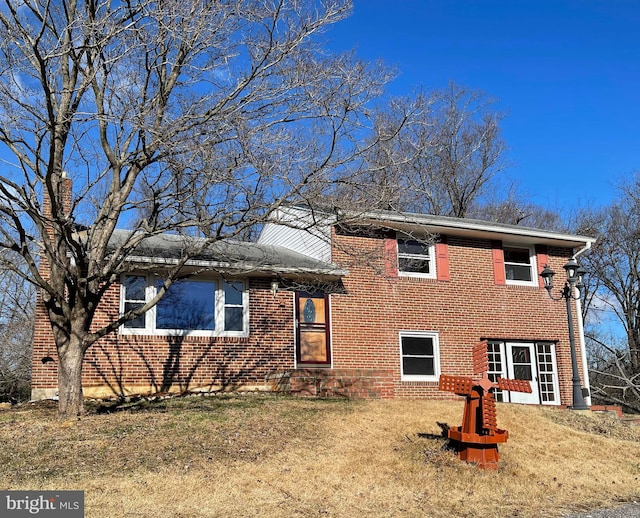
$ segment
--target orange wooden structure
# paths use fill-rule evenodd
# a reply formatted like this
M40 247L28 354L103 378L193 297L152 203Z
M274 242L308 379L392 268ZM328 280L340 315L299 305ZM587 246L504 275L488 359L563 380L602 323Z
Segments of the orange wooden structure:
M509 379L498 377L495 382L491 381L488 376L487 342L483 341L476 345L473 350L474 370L475 376L471 377L440 375L439 390L451 392L466 397L462 426L450 428L448 432L449 439L458 443L458 455L461 460L477 464L482 469L497 469L499 457L497 444L506 442L508 438L508 431L497 428L496 403L492 390L496 389L532 393L529 381Z

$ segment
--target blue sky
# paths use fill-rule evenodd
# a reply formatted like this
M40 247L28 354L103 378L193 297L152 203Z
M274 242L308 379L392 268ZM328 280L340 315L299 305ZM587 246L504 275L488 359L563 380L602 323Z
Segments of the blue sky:
M332 49L343 50L356 47L359 57L369 60L380 58L399 69L400 75L389 87L390 94L406 95L419 86L429 90L445 87L450 80L469 88L482 90L498 100L497 109L508 114L501 127L513 165L507 172L536 203L564 212L581 206L606 204L614 198L614 182L640 168L640 0L355 0L354 14L349 19L334 26L327 35Z

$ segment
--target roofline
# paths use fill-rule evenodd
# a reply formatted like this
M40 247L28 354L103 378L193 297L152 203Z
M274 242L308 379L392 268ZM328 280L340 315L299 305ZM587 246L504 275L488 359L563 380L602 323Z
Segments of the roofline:
M359 214L354 220L367 221L373 223L388 222L388 227L407 231L425 229L433 233L474 237L484 237L497 240L545 244L553 246L568 247L583 247L595 243L597 239L587 236L551 231L522 226L490 222L479 220L407 213L393 213L389 211L370 211Z
M279 266L269 267L261 267L249 264L245 267L241 267L243 263L234 263L218 261L196 260L189 260L183 265L187 267L206 268L207 270L218 271L232 271L241 274L250 274L292 276L303 276L316 275L325 277L338 278L348 275L348 271L340 268L329 269L321 268L304 268ZM155 266L168 265L166 266L179 264L179 259L145 256L132 256L125 258L128 263L142 263Z

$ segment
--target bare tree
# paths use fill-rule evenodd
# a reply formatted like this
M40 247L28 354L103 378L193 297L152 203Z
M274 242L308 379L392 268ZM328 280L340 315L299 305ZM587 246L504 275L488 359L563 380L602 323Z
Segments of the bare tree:
M587 348L589 360L589 369L590 383L593 397L606 403L620 405L627 410L640 412L640 372L634 368L631 353L628 348L625 340L617 336L604 335L595 328L587 330Z
M590 335L594 376L594 385L600 383L600 394L610 394L618 404L626 400L626 405L640 409L639 390L640 378L640 176L636 175L619 186L620 199L602 209L583 210L579 218L579 231L596 236L597 240L591 252L584 257L584 266L590 273L586 287L584 308L587 322L591 324ZM603 315L613 315L624 331L623 339L604 337L597 330Z
M375 120L375 142L365 159L361 196L374 206L447 216L468 217L474 209L481 205L484 197L491 193L490 185L495 187L494 179L507 165L505 157L506 147L500 135L500 124L504 115L493 110L494 102L481 92L468 90L451 82L448 88L428 94L421 93L413 97L392 100L387 107L377 112Z
M16 274L15 268L20 262L18 257L7 258L6 250L0 257L0 400L15 401L25 400L29 398L32 340L35 293L33 287L21 276Z
M468 213L468 217L501 223L525 226L562 232L568 230L568 224L564 222L560 212L534 203L514 184L507 190L494 191L483 197L482 204L473 206Z
M359 62L350 55L329 55L322 47L319 35L325 27L347 16L351 6L348 0L298 2L287 0L185 0L112 2L105 0L6 0L0 8L0 153L6 157L0 177L0 248L20 254L27 268L15 270L39 289L51 322L58 355L59 410L62 417L83 413L81 377L83 354L100 338L148 310L179 276L184 262L214 241L244 234L281 204L320 195L349 170L347 166L361 152L357 143L366 122L365 104L380 92L389 75L379 67ZM170 230L185 237L184 255L168 272L157 297L109 324L93 330L94 314L103 294L125 268L125 259L146 237ZM112 236L117 225L127 225L133 232L113 250ZM64 202L69 195L65 175L73 179L73 195L69 212ZM47 276L39 269L36 254L51 268Z

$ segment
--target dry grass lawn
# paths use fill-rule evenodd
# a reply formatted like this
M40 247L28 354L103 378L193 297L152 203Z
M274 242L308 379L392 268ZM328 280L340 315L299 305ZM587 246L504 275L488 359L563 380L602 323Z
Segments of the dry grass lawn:
M460 425L463 403L447 401L362 401L308 400L257 396L231 397L193 397L142 404L112 413L91 413L79 422L58 422L54 404L27 405L0 412L0 488L5 489L84 489L86 516L99 518L146 517L246 517L457 516L461 517L556 516L640 499L640 427L626 426L610 416L504 404L498 404L499 425L510 432L509 442L500 446L501 468L497 471L483 471L462 462L447 448L438 423Z

